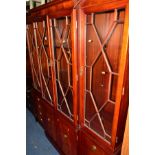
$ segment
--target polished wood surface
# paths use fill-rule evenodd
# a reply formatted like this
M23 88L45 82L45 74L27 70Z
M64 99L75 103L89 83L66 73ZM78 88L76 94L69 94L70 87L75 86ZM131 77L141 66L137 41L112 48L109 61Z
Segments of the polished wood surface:
M126 122L125 130L123 143L122 146L121 155L129 155L129 114L128 114Z
M115 147L116 143L117 128L119 115L120 105L122 96L123 88L123 80L125 72L125 67L127 58L128 46L128 27L129 23L128 23L129 18L128 5L126 6L125 23L124 28L122 45L121 52L122 53L120 58L120 62L119 64L120 68L119 72L120 78L119 77L117 86L116 99L117 97L115 108L113 121L112 134L112 146Z
M120 155L121 147L116 147L118 148L114 150L116 151L114 151L105 144L101 144L103 143L99 141L88 133L87 131L79 131L79 138L80 144L78 148L79 152L79 154L85 155L83 154L90 155L94 154L97 155Z
M73 127L71 123L67 122L65 117L61 117L61 114L57 113L58 114L57 117L56 121L57 123L57 129L59 129L59 132L57 132L57 141L58 145L66 155L77 155L77 134L74 127Z
M117 130L117 136L119 137L117 145L120 145L118 144L122 143L124 134L123 135L125 128L125 124L127 116L127 114L129 103L129 48L128 50L126 63L125 70L123 85L123 92L121 101L120 106L119 117L118 126L119 130Z
M73 104L74 116L73 114L75 126L77 126L78 121L77 117L78 119L78 95L77 97L78 91L77 93L78 89L78 67L77 58L78 54L77 45L77 12L74 8L72 14L71 28L72 26L71 33L72 47L72 51L74 51L72 55L73 69L74 67L72 75L74 77L73 80L73 97L74 95L73 99L74 105Z
M34 90L32 92L32 96L34 103L34 114L39 122L43 127L47 135L61 151L60 152L67 155L71 155L84 154L89 155L93 154L100 155L112 155L120 153L123 136L128 105L128 17L128 0L82 0L78 1L66 0L56 0L49 3L33 9L28 12L27 17L27 43L30 59Z
M92 0L86 0L82 1L80 5L81 5L81 7L84 11L86 13L97 12L111 10L116 9L125 8L128 2L128 0L100 0L96 1Z
M55 111L53 107L45 102L44 101L44 106L45 106L44 110L45 116L45 129L46 131L44 132L47 132L49 136L53 138L53 140L57 141L56 140L56 128L55 115Z
M47 15L52 18L56 18L57 16L57 18L68 15L72 13L72 10L74 6L74 2L71 0L59 0L51 2L50 2L46 4L40 6L29 11L27 17L27 23L31 23L33 21L37 21L41 20L47 16L45 15Z

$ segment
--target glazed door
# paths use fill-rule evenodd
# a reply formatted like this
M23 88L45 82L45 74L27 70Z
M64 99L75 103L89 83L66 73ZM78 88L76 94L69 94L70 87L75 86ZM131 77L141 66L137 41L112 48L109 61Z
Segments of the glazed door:
M50 41L48 27L48 17L40 21L35 22L34 24L35 28L35 33L34 31L36 38L36 44L38 52L39 63L40 67L40 74L42 90L42 96L46 101L52 105L54 105L53 92L53 87L52 70L52 64L51 49L49 41Z
M36 45L35 34L35 25L32 23L27 25L27 29L26 33L27 43L29 54L31 66L32 76L33 80L33 84L34 88L40 92L41 92L41 87L40 74L39 61L38 50Z
M57 110L61 112L63 114L68 118L76 123L77 119L76 115L77 111L76 102L77 98L76 94L77 88L77 83L76 79L77 75L76 56L76 26L75 28L76 18L75 12L74 9L72 15L60 17L61 18L54 18L50 19L51 34L53 42L53 53L55 70L55 74L57 103Z
M125 9L112 9L108 11L92 12L92 10L85 13L81 10L80 15L80 36L84 38L80 44L81 51L80 52L80 86L80 96L83 97L80 101L80 113L82 117L81 120L81 125L85 127L89 131L96 135L108 143L111 143L112 139L114 120L116 109L116 101L118 105L117 91L123 89L118 87L118 82L122 77L120 71L122 67L121 64L123 52L122 48L123 44L124 27L125 19Z

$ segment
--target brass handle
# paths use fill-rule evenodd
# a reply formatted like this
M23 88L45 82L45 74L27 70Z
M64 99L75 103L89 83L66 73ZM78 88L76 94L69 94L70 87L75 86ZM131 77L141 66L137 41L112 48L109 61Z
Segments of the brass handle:
M89 43L93 42L93 40L89 39L88 42Z
M96 149L97 149L95 145L92 145L92 151L96 151Z
M101 74L104 75L107 73L104 71L102 71Z
M64 134L64 138L67 138L68 137L67 134Z
M41 122L43 121L42 117L41 120L40 118Z

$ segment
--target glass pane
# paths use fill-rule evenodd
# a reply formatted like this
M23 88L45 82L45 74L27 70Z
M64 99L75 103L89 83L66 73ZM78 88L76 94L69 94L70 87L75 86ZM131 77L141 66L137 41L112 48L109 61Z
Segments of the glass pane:
M27 33L28 39L27 37L30 49L29 53L30 55L31 66L34 80L33 82L34 82L33 84L35 89L38 89L36 90L41 91L40 81L39 72L39 66L38 57L38 53L36 49L35 38L34 33L34 29L33 24L31 24L27 26Z
M85 70L85 78L86 76L85 83L85 126L94 131L98 135L107 141L111 141L112 124L114 112L116 96L116 91L118 76L120 54L122 38L123 31L124 15L124 10L118 10L114 12L114 10L112 11L98 13L94 13L87 15L86 26L86 52L85 65L86 63ZM115 16L118 19L114 19Z
M51 28L53 32L54 48L55 69L56 73L57 88L58 100L58 110L59 110L72 119L73 119L73 97L72 78L72 56L71 41L71 37L70 30L71 32L70 26L71 22L71 18L66 16L66 17L54 19L51 19L52 26Z
M41 80L43 96L43 98L49 102L51 104L53 104L53 100L52 93L53 95L52 80L51 66L50 61L50 54L48 40L47 29L47 25L45 21L41 21L36 23L36 35L37 41L38 55L40 64Z

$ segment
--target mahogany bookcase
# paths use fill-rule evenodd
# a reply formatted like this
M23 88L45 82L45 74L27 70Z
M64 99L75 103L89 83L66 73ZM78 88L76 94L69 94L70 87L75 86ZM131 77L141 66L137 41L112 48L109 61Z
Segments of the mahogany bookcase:
M27 31L26 35L27 39L27 44L30 60L33 83L33 89L32 93L33 101L33 111L37 121L42 125L47 136L59 151L61 154L70 155L106 155L119 154L121 149L128 106L128 56L128 0L83 0L78 1L66 0L55 0L51 2L30 10L27 15L26 27Z

